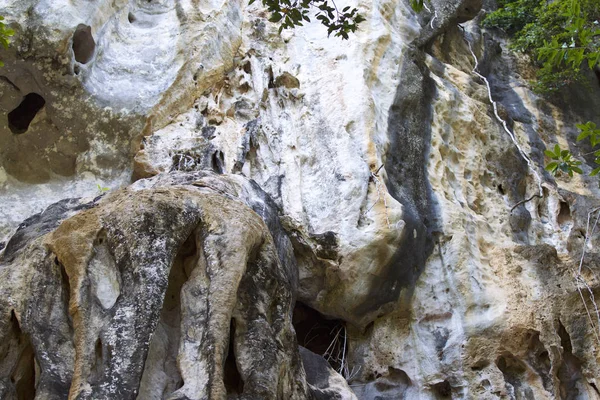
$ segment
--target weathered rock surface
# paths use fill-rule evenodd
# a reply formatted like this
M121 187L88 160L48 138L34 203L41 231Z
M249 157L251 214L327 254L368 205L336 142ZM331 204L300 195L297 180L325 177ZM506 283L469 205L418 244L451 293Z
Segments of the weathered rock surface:
M481 0L432 1L428 10L416 16L405 1L338 2L338 6L357 5L368 19L348 43L328 37L318 21L279 35L259 5L236 1L0 1L0 11L17 32L15 45L0 54L8 66L0 71L0 215L0 239L3 243L0 369L5 396L64 398L66 393L83 398L200 398L204 395L250 398L470 399L600 399L600 323L593 300L599 296L600 237L589 212L600 205L598 183L591 177L555 178L544 171L544 149L558 143L580 156L591 150L575 143L576 123L598 118L599 90L566 92L562 104L552 104L532 93L527 82L534 77L526 59L509 52L504 37L478 29ZM494 116L485 82L472 73L477 56L479 72L489 79L492 95L515 140ZM294 300L313 312L296 319L297 339L291 325ZM132 186L93 200L101 187L127 186Z
M291 321L294 288L293 275L280 261L277 249L268 228L259 216L241 202L195 182L185 185L148 189L130 189L113 193L94 204L55 206L25 225L8 245L1 267L3 280L12 282L11 286L2 288L2 342L10 344L3 358L2 398L29 398L27 393L35 393L37 398L49 399L70 398L110 399L115 398L174 398L187 399L224 398L228 395L244 398L309 398ZM76 208L85 209L52 228ZM24 297L31 290L38 295Z

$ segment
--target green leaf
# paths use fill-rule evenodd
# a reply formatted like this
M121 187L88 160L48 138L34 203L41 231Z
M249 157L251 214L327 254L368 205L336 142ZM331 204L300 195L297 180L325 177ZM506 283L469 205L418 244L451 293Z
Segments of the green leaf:
M271 16L268 20L271 22L275 23L280 21L281 20L283 16L281 13L276 12L271 15Z
M577 138L577 141L580 141L590 136L591 132L589 131L584 131L580 133Z

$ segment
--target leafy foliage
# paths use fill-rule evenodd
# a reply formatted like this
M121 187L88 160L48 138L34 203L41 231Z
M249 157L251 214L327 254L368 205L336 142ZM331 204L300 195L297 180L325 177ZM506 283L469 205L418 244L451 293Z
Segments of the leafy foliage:
M0 45L6 49L8 49L9 43L9 38L13 36L15 32L11 29L6 27L6 25L2 22L5 18L2 16L0 16ZM1 60L0 63L0 67L5 65L4 64Z
M591 122L587 122L586 124L578 124L577 126L581 132L577 139L577 141L585 140L587 138L589 139L592 147L594 148L598 145L600 145L600 129L598 129L595 123ZM600 173L600 149L593 152L595 158L594 162L599 166L590 173L591 177Z
M581 70L586 67L591 69L600 63L600 28L598 22L600 18L600 0L558 0L551 2L543 0L520 0L512 1L504 0L499 2L500 8L486 17L484 26L503 29L513 37L512 48L532 55L538 62L540 68L535 89L539 92L555 92L565 86L575 82L587 82Z
M501 28L513 37L512 48L532 55L537 61L540 68L537 75L538 79L534 86L537 91L543 93L556 92L562 88L575 82L587 82L582 72L586 69L594 69L600 65L600 0L556 0L551 2L544 0L499 0L499 9L489 14L484 21L484 26ZM552 160L545 168L556 176L565 173L572 177L574 172L581 174L580 162L575 160L569 150L561 150L557 144L553 150L548 150L544 153ZM576 141L589 139L593 149L600 144L600 131L593 122L577 125L581 132ZM600 150L594 150L595 163L600 165ZM600 171L600 167L593 169L591 175L597 175Z
M425 5L424 4L424 0L410 0L410 4L412 8L414 11L418 12L422 11Z
M581 174L584 172L578 167L582 163L579 161L577 161L572 158L572 154L567 150L561 150L560 146L556 144L553 150L546 150L545 154L553 160L546 166L546 170L547 170L556 176L562 173L566 173L572 177L574 172L578 172L576 173Z
M536 18L535 11L539 3L539 0L533 0L505 1L498 1L498 10L489 14L484 21L484 26L491 27L497 27L502 29L508 33L513 35L523 30L526 25L535 22Z
M276 23L280 23L279 31L297 26L302 26L304 22L311 22L309 12L314 8L317 12L315 18L328 28L328 35L332 34L343 39L349 39L349 32L355 32L359 24L366 19L359 13L357 9L347 6L340 11L333 0L261 0L271 14L269 21ZM250 0L251 5L255 0Z
M349 33L354 33L357 29L359 24L366 20L358 11L358 9L347 6L340 10L337 6L334 0L261 0L263 5L266 6L270 14L269 21L280 24L279 32L281 33L284 29L292 29L297 26L302 26L304 22L311 22L309 15L312 9L317 11L315 18L321 22L328 30L328 37L332 34L345 40L349 39ZM410 0L411 7L418 13L424 8L424 0ZM250 0L249 4L253 3L257 0Z
M582 173L582 171L579 167L581 162L573 160L573 157L569 150L561 150L559 145L555 145L554 150L546 150L545 154L553 160L545 168L555 176L563 172L573 176L573 172ZM578 142L586 139L590 139L590 145L594 148L600 144L600 129L597 128L596 124L590 121L585 124L577 124L576 126L580 129L580 133L577 139ZM595 157L594 163L598 165L589 175L594 176L600 173L600 148L592 152Z
M110 190L108 187L105 187L100 184L97 184L97 189L99 193L100 194L101 194Z

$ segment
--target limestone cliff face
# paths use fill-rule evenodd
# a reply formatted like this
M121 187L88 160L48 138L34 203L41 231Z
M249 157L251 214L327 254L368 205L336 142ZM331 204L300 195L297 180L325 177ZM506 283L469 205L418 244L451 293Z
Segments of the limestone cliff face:
M16 31L14 46L0 54L7 65L0 70L0 393L2 399L600 399L600 322L594 302L600 296L600 238L593 210L600 206L600 192L594 177L555 178L545 173L543 149L558 143L583 156L590 149L574 146L575 123L597 119L600 99L597 88L566 93L561 104L549 103L532 93L527 82L533 75L527 60L508 52L504 38L479 28L482 4L475 0L431 1L430 9L416 15L404 0L339 2L337 6L357 5L367 19L350 42L327 37L325 29L316 22L279 35L258 2L165 0L70 1L0 0L0 13ZM496 112L483 77L487 77Z

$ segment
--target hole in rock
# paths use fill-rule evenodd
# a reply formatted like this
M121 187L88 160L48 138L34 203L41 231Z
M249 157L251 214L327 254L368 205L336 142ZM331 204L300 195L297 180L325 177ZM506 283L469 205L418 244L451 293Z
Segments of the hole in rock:
M344 346L347 341L345 341L346 330L343 321L332 319L328 319L317 311L297 301L293 315L293 325L295 329L299 345L304 347L314 353L323 356L336 371L340 371L342 355L347 349Z
M73 71L75 75L79 75L81 71L80 66L78 65L74 65L74 67Z
M31 123L37 114L45 105L45 101L42 96L36 93L28 93L19 105L8 114L8 121L9 129L15 134L21 134L27 131Z
M441 398L451 398L452 390L450 383L446 380L442 381L433 385L433 389L438 396L436 397Z
M136 18L133 13L129 12L128 15L128 19L129 23L133 24L136 20Z
M590 382L590 384L597 394L600 395L600 392L598 388L594 382Z
M217 151L212 154L211 162L213 171L217 173L218 174L223 174L224 172L224 156L222 151Z
M545 367L550 368L551 366L551 362L548 351L544 351L538 355L538 358L539 360Z
M232 319L230 327L230 336L228 352L224 365L224 383L228 396L233 395L238 395L243 393L244 382L238 371L234 348L235 326L235 320Z
M561 344L563 351L562 361L558 369L557 375L560 382L560 386L559 388L561 396L559 397L564 399L571 398L570 395L579 393L578 382L583 378L581 370L582 361L573 354L573 348L570 336L563 323L559 320L558 334L561 340Z
M551 362L548 351L540 340L540 333L531 329L528 333L529 337L528 354L528 363L536 372L540 377L545 388L551 393L553 389L551 371Z
M530 398L529 396L533 394L532 390L529 386L529 380L530 372L524 362L513 355L513 354L507 352L497 357L496 364L498 368L503 374L507 390L514 391L516 398Z
M72 325L72 315L68 312L69 308L70 298L70 283L69 278L64 267L60 262L57 257L54 257L54 262L56 266L60 268L61 282L61 299L63 304L63 308L66 313L68 317L68 321L69 327L72 331L73 326Z
M520 376L522 374L527 370L523 362L518 359L511 354L504 354L497 358L496 364L501 371L506 375L516 376Z
M21 339L22 332L21 329L20 324L14 310L11 310L11 315L10 322L16 337L17 336L20 342Z
M242 66L243 71L247 73L247 74L251 74L252 70L251 60L247 60Z
M85 64L89 62L92 58L94 54L96 46L95 42L93 38L90 26L82 24L77 26L77 27L73 35L73 42L72 47L74 54L75 60L81 64Z
M387 372L382 371L375 373L375 381L373 386L379 393L393 394L393 397L384 396L384 398L407 399L406 394L407 390L412 386L412 381L405 371L393 367L389 367ZM383 398L378 396L374 398ZM364 397L368 399L372 397ZM361 395L359 398L363 398Z
M498 191L501 195L504 195L505 193L504 189L502 185L503 184L499 184L497 187Z
M481 382L481 386L485 389L488 390L492 388L491 382L487 379L483 379Z
M560 210L557 219L557 221L561 226L572 221L571 213L570 208L568 204L568 203L561 201L560 204Z
M94 349L94 361L91 370L89 381L91 385L93 385L99 382L103 373L104 357L102 341L99 337L96 341Z
M19 322L13 310L11 313L11 323L13 327L13 332L18 339L20 350L19 358L10 378L11 382L14 384L17 400L34 400L36 394L35 381L35 356L33 347L27 335L22 334Z
M268 89L271 89L275 88L274 77L274 75L271 67L264 71L268 74Z

